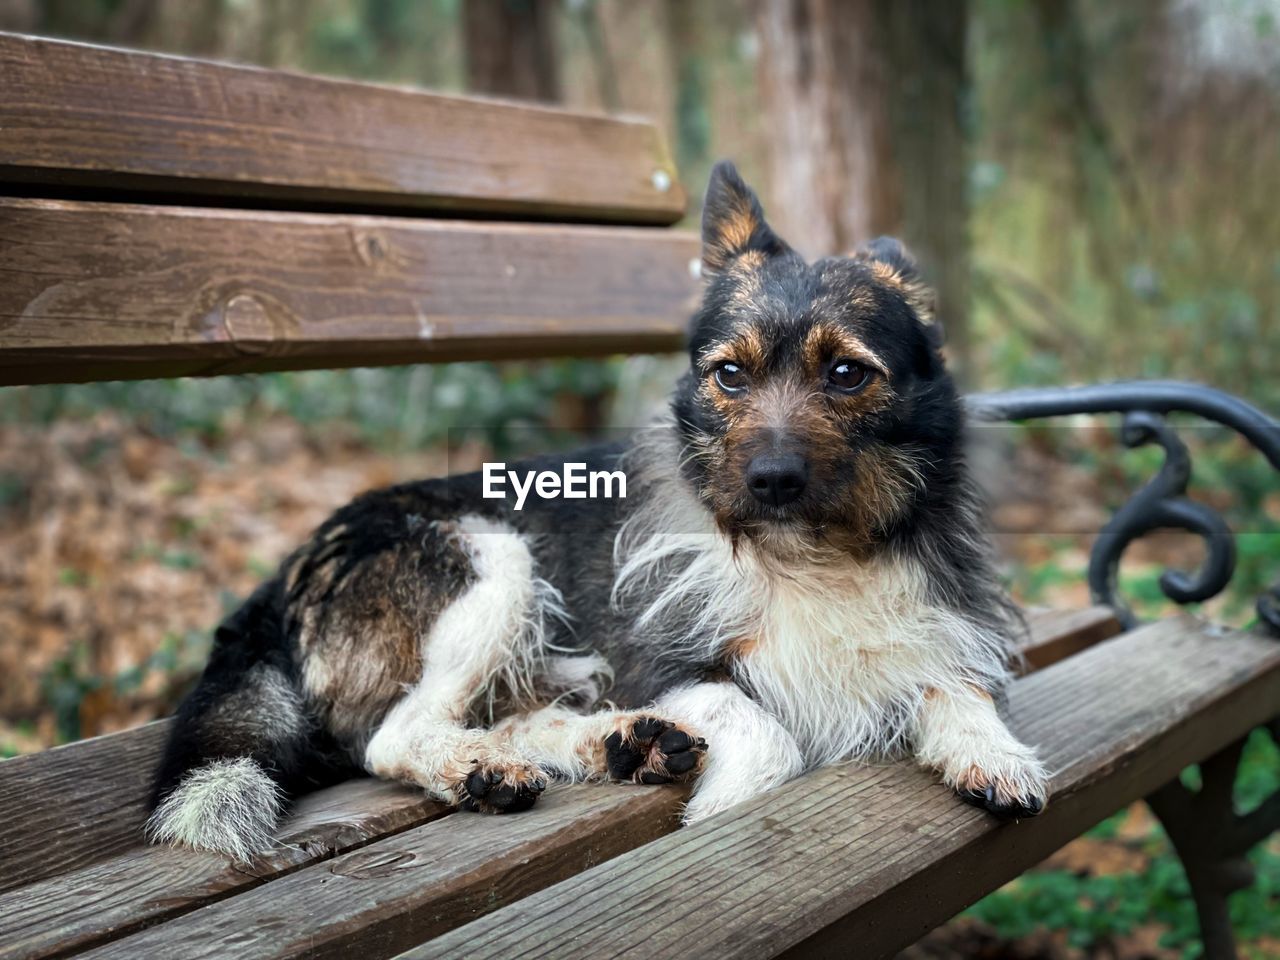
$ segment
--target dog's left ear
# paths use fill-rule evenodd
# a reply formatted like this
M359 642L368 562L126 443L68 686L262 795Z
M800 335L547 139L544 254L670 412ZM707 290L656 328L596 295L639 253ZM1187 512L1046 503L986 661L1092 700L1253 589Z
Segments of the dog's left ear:
M856 259L867 263L881 282L897 288L921 321L929 327L936 340L941 343L941 326L936 322L935 311L936 298L934 292L923 280L916 260L900 241L891 237L881 236L862 245L851 255Z
M735 258L749 251L758 251L770 257L790 250L766 222L758 198L742 179L731 162L721 161L713 167L703 208L702 225L702 267L704 275L713 275L726 269Z

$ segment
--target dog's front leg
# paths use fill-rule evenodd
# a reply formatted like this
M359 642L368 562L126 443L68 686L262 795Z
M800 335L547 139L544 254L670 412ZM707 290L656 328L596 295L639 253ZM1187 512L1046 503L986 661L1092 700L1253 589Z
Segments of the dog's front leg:
M945 782L967 800L1003 817L1024 817L1038 815L1047 801L1047 774L1032 750L1014 737L998 714L991 695L979 688L962 684L953 689L930 688L926 692L915 723L914 739L918 761L941 772Z
M780 723L732 682L706 682L672 691L659 699L657 706L663 714L686 723L708 739L709 745L704 766L684 815L685 823L697 822L797 776L804 770L804 761L796 741Z

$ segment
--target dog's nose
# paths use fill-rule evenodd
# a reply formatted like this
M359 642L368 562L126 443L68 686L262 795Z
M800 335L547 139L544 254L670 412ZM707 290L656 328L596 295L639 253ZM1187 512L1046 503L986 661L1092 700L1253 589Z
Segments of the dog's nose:
M780 455L763 455L755 457L748 466L746 480L749 489L753 496L763 503L775 506L782 506L798 499L807 485L808 464L802 456L793 453Z

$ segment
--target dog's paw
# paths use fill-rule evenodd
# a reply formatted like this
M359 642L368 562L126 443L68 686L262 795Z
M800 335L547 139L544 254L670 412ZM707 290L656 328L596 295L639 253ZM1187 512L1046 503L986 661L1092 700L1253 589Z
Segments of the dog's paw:
M962 799L985 810L1002 819L1022 819L1036 816L1042 812L1048 800L1047 777L1041 765L1033 759L1005 758L999 762L971 766L955 778L954 788Z
M487 763L477 761L459 786L460 804L466 810L495 814L525 811L531 807L547 786L547 776L535 766L521 763Z
M611 779L645 784L663 784L690 778L700 770L707 746L706 741L681 729L671 722L651 715L627 720L624 728L611 733L604 741L607 771Z

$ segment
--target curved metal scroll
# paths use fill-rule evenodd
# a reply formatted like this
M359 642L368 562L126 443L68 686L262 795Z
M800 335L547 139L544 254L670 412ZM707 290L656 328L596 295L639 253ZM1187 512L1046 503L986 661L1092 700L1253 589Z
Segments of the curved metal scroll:
M1226 587L1235 569L1234 537L1223 519L1209 507L1185 497L1191 469L1189 452L1162 415L1173 412L1193 413L1226 426L1243 435L1280 472L1280 423L1240 399L1204 385L1166 381L1138 381L1079 387L1018 390L969 396L966 402L975 421L1019 421L1085 413L1125 413L1120 437L1129 448L1155 443L1165 451L1165 461L1157 475L1130 498L1100 532L1090 555L1089 584L1094 601L1110 605L1127 628L1137 620L1117 593L1117 577L1121 556L1130 543L1155 529L1183 529L1199 535L1206 543L1206 559L1195 573L1167 569L1159 578L1163 593L1178 604L1208 600ZM1274 633L1280 636L1280 587L1279 583L1257 601L1259 619Z

